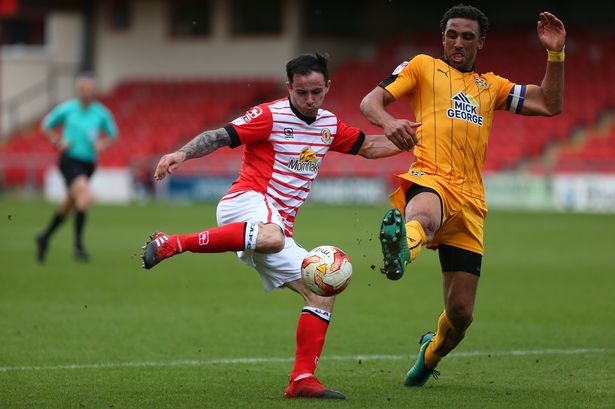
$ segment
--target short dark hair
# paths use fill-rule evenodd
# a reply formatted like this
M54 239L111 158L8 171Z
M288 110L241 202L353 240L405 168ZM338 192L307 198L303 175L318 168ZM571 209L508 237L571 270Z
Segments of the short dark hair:
M443 16L440 22L441 31L444 32L449 19L456 18L463 18L476 21L479 23L480 38L486 36L489 24L487 16L479 9L470 5L466 5L459 3L448 10Z
M286 72L288 81L292 83L295 74L303 75L307 75L313 72L319 72L323 74L325 82L329 80L328 65L328 55L317 53L306 53L308 54L303 54L289 61L286 66Z
M96 77L93 71L84 71L79 73L78 73L76 77L75 78L75 85L78 85L77 86L82 82L86 80L89 80L95 83L96 83Z

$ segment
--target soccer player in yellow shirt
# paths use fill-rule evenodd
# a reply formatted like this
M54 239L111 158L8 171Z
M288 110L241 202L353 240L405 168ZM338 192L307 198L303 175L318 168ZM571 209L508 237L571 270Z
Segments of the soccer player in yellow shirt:
M401 65L362 100L361 111L372 123L383 128L385 135L400 149L413 149L415 159L408 172L399 176L400 186L390 197L394 208L386 213L382 222L380 237L384 260L382 271L389 279L396 280L402 277L407 266L419 253L423 245L438 250L444 285L444 310L438 319L436 333L429 332L421 337L418 358L406 375L405 386L421 386L425 384L441 359L459 344L472 320L473 312L483 253L483 224L487 211L481 174L494 110L508 110L516 114L550 116L559 114L562 110L563 100L565 28L562 22L550 12L540 13L537 29L538 39L547 52L546 72L540 85L519 85L492 73L478 73L475 66L476 55L485 43L488 20L483 12L472 6L460 4L448 9L440 22L444 55L442 59L420 54ZM386 106L403 96L409 97L417 122L396 118L387 112Z

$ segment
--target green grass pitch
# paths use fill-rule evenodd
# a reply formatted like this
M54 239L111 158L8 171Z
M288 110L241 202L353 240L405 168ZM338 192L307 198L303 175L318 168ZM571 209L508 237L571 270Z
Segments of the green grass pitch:
M211 255L183 254L148 271L141 269L138 253L148 234L158 228L173 233L194 232L215 224L213 204L171 205L94 206L87 221L86 242L94 260L86 265L72 261L72 220L63 226L52 242L45 266L35 263L33 234L50 220L53 204L2 199L0 204L0 408L295 408L299 407L374 408L613 408L615 403L615 215L597 215L491 212L486 222L486 250L474 321L462 345L440 364L441 377L418 390L402 386L403 377L416 354L419 335L433 328L442 307L441 282L437 253L425 250L402 279L392 283L379 273L380 256L377 234L384 207L334 207L307 205L299 212L295 238L308 249L320 244L335 244L349 253L355 270L352 284L338 299L317 375L326 384L347 394L348 401L285 400L282 396L292 364L295 325L302 305L300 298L289 291L263 292L258 276L229 253Z

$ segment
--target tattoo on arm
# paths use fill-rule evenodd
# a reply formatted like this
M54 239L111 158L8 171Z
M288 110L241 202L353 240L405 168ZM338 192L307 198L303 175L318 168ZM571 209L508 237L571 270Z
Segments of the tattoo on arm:
M185 153L185 160L205 156L222 147L230 145L231 141L230 135L228 133L223 127L215 130L205 131L194 138L180 149L178 150Z

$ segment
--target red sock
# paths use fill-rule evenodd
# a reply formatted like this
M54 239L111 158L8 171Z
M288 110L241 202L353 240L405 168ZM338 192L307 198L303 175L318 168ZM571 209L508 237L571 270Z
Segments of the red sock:
M244 250L245 232L246 222L237 222L213 228L197 233L182 235L173 235L179 242L180 247L180 252L187 251L199 253L214 253L230 251L240 251Z
M309 374L314 374L324 343L327 329L329 324L330 313L311 307L305 307L300 315L296 332L296 350L295 361L291 376L294 380L297 376Z

